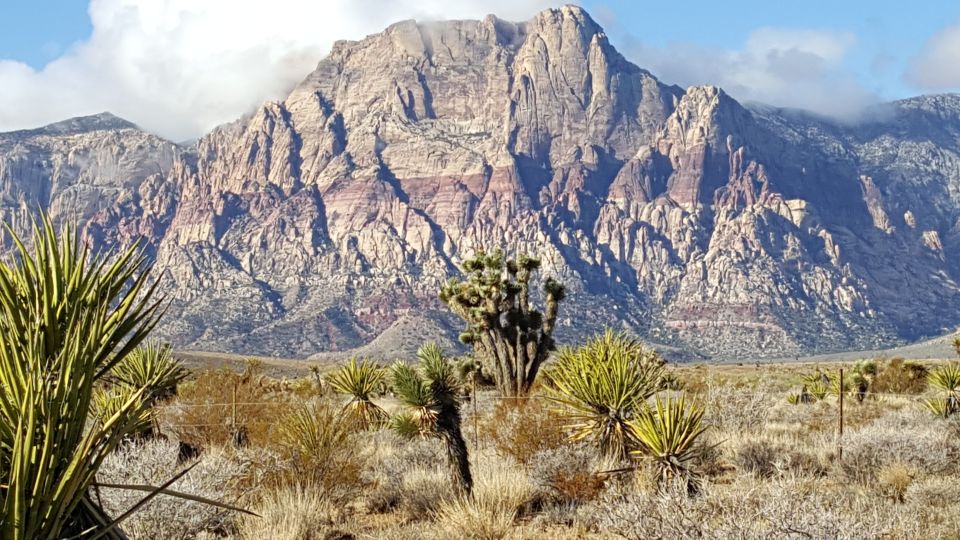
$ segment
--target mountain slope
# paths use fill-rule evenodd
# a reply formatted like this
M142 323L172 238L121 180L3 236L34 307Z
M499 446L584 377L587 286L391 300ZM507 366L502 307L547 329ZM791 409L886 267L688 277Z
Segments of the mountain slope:
M621 57L600 28L581 8L563 7L518 24L496 19L431 23L402 22L358 42L340 42L284 101L265 104L245 118L211 131L190 148L171 145L110 117L78 119L39 130L0 135L0 212L22 226L31 208L45 208L60 219L77 215L93 242L110 248L141 236L158 263L172 305L161 332L180 345L200 349L294 356L353 348L377 339L377 351L390 349L389 338L426 313L436 322L435 333L451 335L457 324L438 304L435 291L475 249L498 247L534 252L544 259L544 272L567 282L573 294L561 313L561 339L611 326L630 328L657 343L721 357L794 355L802 352L883 347L939 333L960 324L955 250L960 214L960 96L928 96L889 104L870 122L848 127L799 112L741 105L715 87L670 87Z

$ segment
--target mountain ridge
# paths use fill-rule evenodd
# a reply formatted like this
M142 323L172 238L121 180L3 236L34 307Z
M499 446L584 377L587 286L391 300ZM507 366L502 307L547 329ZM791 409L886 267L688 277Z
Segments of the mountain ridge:
M156 263L172 308L159 333L179 345L209 350L302 356L363 346L416 312L443 313L435 292L463 259L482 247L532 251L544 258L544 272L569 284L572 298L561 310L560 339L570 339L613 325L697 356L778 356L827 349L862 349L911 341L960 325L960 308L954 307L960 270L949 256L960 237L960 95L924 96L890 103L890 118L852 127L768 106L742 105L715 86L668 86L620 55L585 10L569 6L543 12L523 24L496 19L426 23L403 21L358 41L340 42L285 99L264 104L248 115L210 131L189 148L137 131L121 119L99 121L117 128L64 133L21 132L0 156L0 216L23 228L32 208L44 208L58 220L76 219L96 246L116 249L141 238ZM438 314L437 324L453 333L458 321Z

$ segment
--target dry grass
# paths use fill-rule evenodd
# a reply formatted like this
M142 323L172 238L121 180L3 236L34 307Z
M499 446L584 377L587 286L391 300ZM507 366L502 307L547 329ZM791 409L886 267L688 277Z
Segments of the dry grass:
M251 509L259 516L244 515L238 521L237 535L240 539L259 540L271 539L276 540L322 540L333 531L338 515L338 508L324 497L322 489L288 486L280 489L268 491Z
M704 479L698 496L650 480L642 466L636 473L596 474L628 465L600 459L592 447L567 443L549 403L538 398L522 404L495 400L490 392L479 395L479 443L475 445L472 418L466 423L475 483L473 499L454 497L442 443L434 439L404 439L386 430L350 434L336 428L339 404L318 399L308 376L281 384L257 374L200 373L164 413L165 433L179 434L204 446L201 465L183 480L180 489L248 506L264 517L250 518L160 498L127 525L134 538L351 538L419 539L584 538L954 538L960 527L960 504L955 491L960 478L960 420L936 419L918 403L925 394L847 402L843 441L837 437L837 399L833 396L812 404L791 405L784 397L813 365L683 367L673 370L687 392L707 406L705 442L715 446L695 465ZM157 441L128 448L114 456L103 469L111 481L153 482L177 469L177 443ZM214 405L206 414L185 405L229 401L233 382L238 382L238 399L260 400L282 405L238 411L238 422L249 426L246 446L236 447L228 429L231 411ZM913 368L891 362L884 370L886 387L911 390ZM204 430L171 430L170 426L191 418L216 425ZM301 437L290 437L290 412L300 410ZM129 501L113 496L113 512L120 512Z

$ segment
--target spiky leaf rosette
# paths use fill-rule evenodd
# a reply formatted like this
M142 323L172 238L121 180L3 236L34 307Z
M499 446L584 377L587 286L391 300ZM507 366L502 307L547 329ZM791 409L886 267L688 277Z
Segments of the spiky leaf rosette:
M189 373L178 360L173 357L171 345L153 341L149 341L135 349L115 366L111 371L111 379L120 385L132 388L147 387L146 400L150 405L174 396L178 385L188 377Z
M153 417L150 407L143 404L144 399L140 398L133 410L123 411L125 405L137 391L134 387L117 385L107 389L102 389L95 392L91 403L90 418L101 426L115 415L120 414L131 414L134 424L131 430L131 436L138 436L150 432L153 426Z
M652 459L660 472L661 480L667 480L677 477L694 478L694 473L690 466L691 461L699 455L698 439L706 429L702 424L704 408L697 404L686 405L684 395L676 398L668 397L664 402L658 395L654 408L647 407L641 410L635 419L630 421L629 426L640 447L633 454Z
M929 384L935 388L944 392L954 394L960 392L960 363L955 362L938 367L930 372L928 379Z
M15 540L60 538L67 532L75 535L78 527L108 528L108 520L87 495L100 464L115 447L140 428L146 387L135 388L116 408L114 414L88 427L87 419L98 382L144 340L160 319L161 309L147 278L149 263L135 247L112 259L91 255L69 228L58 234L47 217L35 226L31 250L10 230L17 256L0 264L0 383L6 390L0 394L0 480L1 538Z
M563 348L558 352L556 361L547 372L548 383L545 387L547 397L559 405L559 412L567 419L572 441L592 441L605 455L621 458L626 457L635 444L632 433L627 424L645 400L658 390L664 371L664 362L661 357L625 334L609 331L588 341L584 346L576 348Z
M366 359L360 362L354 358L327 376L327 380L338 393L350 396L350 400L344 408L348 417L353 420L359 429L369 429L379 427L386 421L388 416L384 410L371 400L382 390L385 374L384 369L374 362Z
M429 382L413 367L398 361L391 369L394 395L405 406L408 419L401 419L395 426L400 434L408 434L410 425L415 423L421 435L431 434L435 431L438 415L438 403L431 391Z

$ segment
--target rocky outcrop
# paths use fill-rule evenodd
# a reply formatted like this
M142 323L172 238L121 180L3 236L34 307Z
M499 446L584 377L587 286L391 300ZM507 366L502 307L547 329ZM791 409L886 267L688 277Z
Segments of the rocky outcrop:
M44 208L61 221L78 220L93 243L110 248L141 240L155 259L171 306L160 333L183 347L292 356L344 350L372 342L383 355L413 328L448 336L457 323L437 304L436 292L463 259L482 247L541 254L545 272L567 282L572 294L561 315L560 340L610 327L629 327L654 342L693 354L723 358L876 347L920 338L960 324L955 256L960 227L960 96L923 97L892 104L873 122L846 127L794 111L742 106L717 87L670 87L624 59L609 43L601 28L580 8L565 6L519 24L496 19L432 23L402 22L358 42L341 42L283 101L267 103L248 116L214 130L189 147L176 147L109 115L78 119L34 131L0 135L0 214L22 228L35 208Z

